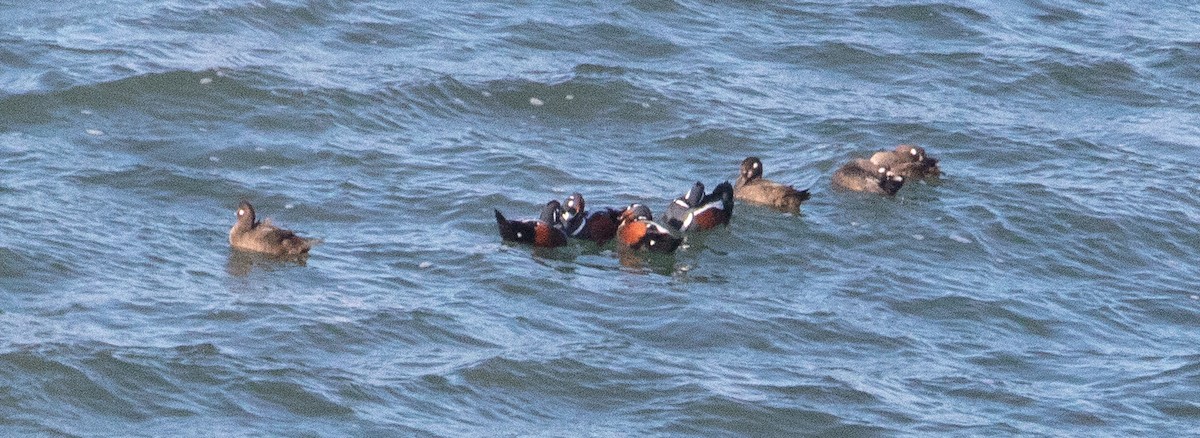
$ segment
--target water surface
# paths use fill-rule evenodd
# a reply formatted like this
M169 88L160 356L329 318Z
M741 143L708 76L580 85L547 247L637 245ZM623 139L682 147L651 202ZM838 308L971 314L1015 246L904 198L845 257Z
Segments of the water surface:
M539 4L220 0L209 2L0 2L0 173L0 429L7 435L258 435L575 436L1178 435L1200 418L1198 212L1200 7L1181 1L1146 6L1116 2L837 2L815 3L651 1ZM595 208L645 202L659 211L699 179L711 187L735 176L742 158L762 156L768 177L813 190L800 216L739 204L731 226L692 238L672 257L630 257L586 244L547 252L499 242L491 210L528 218L545 202L580 190ZM909 184L893 199L831 190L828 175L848 159L905 142L919 143L944 162L941 181ZM226 234L243 197L277 223L324 241L303 265L230 252Z

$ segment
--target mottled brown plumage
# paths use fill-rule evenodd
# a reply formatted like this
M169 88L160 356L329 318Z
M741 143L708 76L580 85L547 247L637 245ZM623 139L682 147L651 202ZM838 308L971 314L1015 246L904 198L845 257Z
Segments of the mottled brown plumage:
M915 145L903 144L898 146L892 151L879 151L871 156L870 161L875 164L888 167L892 172L909 180L919 179L940 176L940 170L937 159L927 156L924 149Z
M886 166L876 165L869 160L859 158L844 165L835 172L832 178L832 182L835 186L849 190L863 192L893 195L903 186L904 178L891 172Z
M316 241L297 236L294 232L274 226L269 219L261 222L256 221L255 209L248 201L243 200L239 205L236 215L236 222L230 230L229 237L230 244L233 248L246 251L259 252L279 256L290 256L306 254Z
M747 157L741 164L739 176L734 187L734 197L739 200L768 206L785 211L798 211L802 202L811 198L808 190L798 190L792 186L779 183L763 178L763 165L759 157Z

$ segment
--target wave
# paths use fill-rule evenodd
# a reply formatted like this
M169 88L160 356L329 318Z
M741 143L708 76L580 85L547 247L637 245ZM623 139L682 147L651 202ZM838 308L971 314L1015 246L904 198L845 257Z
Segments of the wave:
M857 15L861 17L873 19L882 19L903 25L906 32L938 39L962 39L982 37L988 33L984 30L979 28L993 21L988 15L973 8L941 3L928 4L875 6L869 6Z
M629 26L603 22L597 23L583 23L571 25L529 20L521 24L510 26L504 29L508 34L503 38L513 45L537 50L581 54L593 53L640 60L654 60L679 55L686 50L671 41Z

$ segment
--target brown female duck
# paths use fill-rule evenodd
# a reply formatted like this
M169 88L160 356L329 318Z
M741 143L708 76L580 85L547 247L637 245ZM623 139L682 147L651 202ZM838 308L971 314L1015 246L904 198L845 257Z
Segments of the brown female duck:
M901 144L892 151L879 151L871 156L870 161L875 164L888 167L892 172L907 179L912 180L940 176L939 160L928 156L922 147L909 144Z
M741 163L739 176L734 186L734 198L742 201L764 205L787 211L798 211L802 202L810 198L809 190L799 190L790 185L786 185L763 178L763 165L760 159L752 156L745 159Z
M832 178L832 182L834 186L853 191L893 195L903 186L905 179L901 176L897 175L886 166L873 164L870 160L859 158L844 165L835 172Z
M274 226L269 219L261 222L257 221L254 208L248 201L242 200L236 212L236 221L229 233L229 242L232 247L239 250L257 252L278 256L293 256L307 254L316 240L299 237L294 232Z

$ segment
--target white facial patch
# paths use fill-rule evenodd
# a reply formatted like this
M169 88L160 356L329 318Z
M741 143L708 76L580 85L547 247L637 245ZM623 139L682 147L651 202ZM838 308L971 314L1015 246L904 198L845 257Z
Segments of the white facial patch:
M915 149L910 149L910 151L911 155L915 156L918 155L918 151L914 148Z
M756 169L760 167L760 163L756 162L754 162L753 164L752 162L752 167Z
M521 232L517 232L516 235L517 238L519 239L523 237L523 234Z
M243 216L245 214L245 210L244 209L240 209L237 211L237 215L239 216Z
M883 173L887 173L887 169L885 167L881 167L878 169L878 173L885 174Z

